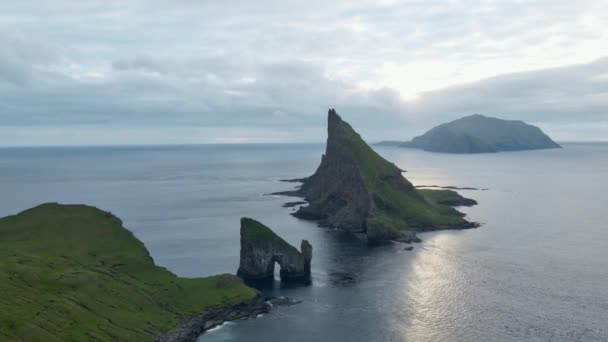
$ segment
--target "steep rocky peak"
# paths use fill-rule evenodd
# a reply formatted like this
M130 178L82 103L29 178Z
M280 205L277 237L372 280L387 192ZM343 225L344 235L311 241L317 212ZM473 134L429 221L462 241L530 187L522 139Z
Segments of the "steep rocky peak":
M328 136L327 141L326 154L330 155L339 151L342 153L357 155L364 150L371 150L367 145L359 134L352 128L350 124L343 120L337 113L335 109L331 108L328 112Z
M339 143L339 141L345 136L339 132L344 131L345 127L343 126L347 125L337 113L335 109L332 108L328 110L328 124L327 128L328 136L327 141L328 145L333 144Z
M328 137L326 151L316 172L311 176L303 180L303 184L295 193L310 202L308 206L302 207L293 215L304 219L319 220L320 224L358 233L365 233L369 241L397 239L404 241L415 241L415 230L458 228L470 225L459 213L446 207L437 206L426 200L402 174L402 170L374 151L348 123L343 120L332 107L328 112ZM304 245L301 251L306 255Z

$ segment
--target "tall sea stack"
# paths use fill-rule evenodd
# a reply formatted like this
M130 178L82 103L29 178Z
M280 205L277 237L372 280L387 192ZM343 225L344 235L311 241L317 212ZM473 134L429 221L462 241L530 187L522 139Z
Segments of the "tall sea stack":
M336 113L334 109L328 111L328 135L326 151L316 172L308 178L302 180L301 188L290 194L304 197L310 204L301 208L293 215L299 218L317 220L323 225L333 227L352 232L365 234L369 241L398 240L410 242L416 240L415 232L440 229L458 229L476 227L476 224L463 219L464 215L452 208L438 203L433 198L432 192L421 193L406 179L402 176L402 170L392 163L384 159L368 146L358 133Z

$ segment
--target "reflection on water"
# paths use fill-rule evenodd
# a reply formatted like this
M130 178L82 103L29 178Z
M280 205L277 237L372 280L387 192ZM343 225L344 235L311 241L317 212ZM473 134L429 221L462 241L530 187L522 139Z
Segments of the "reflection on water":
M459 271L460 264L457 256L452 255L441 248L457 245L459 241L448 235L437 235L425 239L424 247L418 248L412 261L412 265L403 276L401 283L403 284L402 293L403 297L407 298L407 303L403 303L411 313L408 317L408 329L404 329L404 339L414 341L423 336L428 340L448 340L455 334L451 331L458 329L457 323L468 319L464 289L469 286L464 274ZM392 322L399 326L403 326L403 322L397 320Z
M311 286L288 286L277 281L262 290L268 296L286 296L304 300L300 305L279 308L258 319L229 324L202 336L203 341L569 341L607 341L608 312L608 233L605 195L608 191L608 145L566 145L565 149L481 155L448 155L393 148L378 150L408 172L404 174L415 184L489 188L485 191L460 191L464 195L478 200L479 206L461 209L473 220L484 223L481 228L462 231L444 231L421 234L423 242L406 252L402 243L371 247L350 235L323 228L290 216L291 209L281 207L289 198L263 195L295 186L277 180L311 175L320 160L323 145L192 146L186 147L29 149L0 149L0 185L4 195L0 203L0 214L7 215L46 201L93 204L116 213L147 246L156 262L185 277L237 271L239 255L239 218L244 215L261 220L294 245L307 238L314 247Z

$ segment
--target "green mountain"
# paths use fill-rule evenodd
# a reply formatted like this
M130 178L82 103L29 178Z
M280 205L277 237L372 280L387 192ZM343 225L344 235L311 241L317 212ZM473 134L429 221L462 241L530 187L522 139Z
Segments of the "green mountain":
M97 340L110 341L154 341L159 334L173 329L183 320L209 309L250 302L258 296L256 291L246 286L236 276L226 275L194 279L180 278L163 268L155 265L144 245L122 226L122 222L110 213L85 205L44 204L12 216L0 218L0 341L88 341Z
M298 190L289 194L303 197L309 202L308 206L300 208L294 215L299 218L317 220L323 225L334 227L356 233L363 233L369 241L395 240L416 241L415 232L428 230L469 228L478 226L464 219L462 214L437 200L437 196L446 197L448 192L419 191L406 179L402 176L402 170L376 153L332 108L328 114L328 135L326 151L315 174L308 178L300 180L304 183ZM453 203L457 202L458 194L452 191L447 191L452 194Z

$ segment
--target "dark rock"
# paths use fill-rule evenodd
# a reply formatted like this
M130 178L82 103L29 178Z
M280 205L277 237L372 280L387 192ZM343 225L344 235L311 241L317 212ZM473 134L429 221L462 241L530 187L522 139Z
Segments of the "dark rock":
M294 299L287 297L275 297L267 299L267 302L273 306L290 306L298 304L302 302L301 300Z
M307 181L308 177L303 177L305 178L286 179L280 180L281 182L296 183L303 183Z
M307 202L303 201L296 201L294 202L288 202L282 205L282 207L289 208L301 205L307 204Z
M271 193L265 195L273 195L284 196L297 197L301 197L300 194L300 190L298 189L296 190L292 190L277 192Z
M225 306L221 308L206 311L200 314L184 320L174 329L157 337L156 342L195 342L203 332L223 324L224 322L239 319L248 319L257 317L258 315L268 313L271 307L260 295L255 298L248 302Z
M356 277L353 275L349 273L343 272L333 272L331 273L330 274L330 281L331 281L333 285L342 286L350 286L356 283L357 281Z
M403 249L403 250L410 251L414 250L413 249L413 246L409 246L404 248Z
M246 280L256 280L270 278L274 278L274 271L275 263L279 264L281 268L280 276L282 280L290 280L305 279L310 277L310 271L312 255L312 246L304 239L301 244L302 253L281 238L269 228L259 222L249 218L241 218L241 240L240 263L237 275Z

